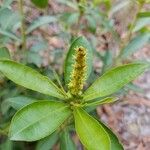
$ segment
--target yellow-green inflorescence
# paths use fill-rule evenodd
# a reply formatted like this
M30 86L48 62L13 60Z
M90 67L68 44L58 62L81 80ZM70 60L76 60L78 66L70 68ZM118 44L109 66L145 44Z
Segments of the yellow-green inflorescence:
M69 83L68 86L70 92L73 96L77 96L77 97L81 95L82 94L82 90L86 79L86 68L87 70L86 59L87 59L86 48L85 48L81 46L75 48L75 53L74 57L75 63L73 65L73 69L71 74L71 78Z

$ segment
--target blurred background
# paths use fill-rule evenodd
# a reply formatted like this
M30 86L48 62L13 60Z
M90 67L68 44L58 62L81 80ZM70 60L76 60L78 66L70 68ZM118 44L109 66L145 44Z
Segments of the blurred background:
M48 0L38 0L38 2L35 0L0 0L0 58L9 58L27 65L37 70L50 78L57 83L57 75L59 75L62 82L63 82L63 63L70 44L76 38L81 35L85 36L91 44L94 53L93 70L86 86L90 84L98 77L111 68L126 63L133 62L139 60L150 61L150 0ZM125 150L150 150L150 71L147 71L132 83L129 84L116 93L119 98L118 102L97 107L98 108L92 113L95 114L115 131L124 146ZM27 143L23 142L15 142L9 141L7 135L11 118L19 107L20 105L16 98L23 99L22 103L28 99L42 99L51 98L16 85L0 74L0 150L51 150L50 146L39 148L40 142ZM77 149L81 150L82 148L76 135L72 134L73 139L76 144ZM59 150L59 144L56 139L52 145L54 150Z

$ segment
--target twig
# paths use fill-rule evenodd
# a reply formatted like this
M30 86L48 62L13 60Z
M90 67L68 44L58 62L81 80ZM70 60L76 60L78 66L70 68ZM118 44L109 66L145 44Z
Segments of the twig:
M25 20L24 16L25 18L24 14L23 5L23 0L19 0L19 8L21 19L21 30L22 44L22 51L26 50L26 38L25 25Z

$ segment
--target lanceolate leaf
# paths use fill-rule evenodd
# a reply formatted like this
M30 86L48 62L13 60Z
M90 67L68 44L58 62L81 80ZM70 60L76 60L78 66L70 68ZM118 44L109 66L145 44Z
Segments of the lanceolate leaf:
M103 97L111 94L117 91L125 85L134 79L142 73L144 72L144 71L148 66L148 64L142 63L132 63L134 64L129 64L117 67L107 72L96 80L89 88L85 91L83 99L86 101L88 101L99 97Z
M19 97L15 97L9 98L2 102L1 106L2 106L1 110L2 108L2 113L4 114L8 111L10 107L12 107L16 110L18 110L27 105L32 103L36 101L37 100L28 97L22 96L17 96Z
M76 48L80 46L81 46L87 49L87 67L86 78L87 80L90 74L92 69L92 65L93 55L92 49L89 43L85 37L80 37L78 38L72 43L70 48L69 49L68 53L66 57L64 68L64 71L65 81L67 85L70 80L70 77L73 69L73 65L75 60L74 61L75 49Z
M63 104L63 103L48 101L39 101L41 102L36 102L26 106L16 113L12 120L10 128L9 135L11 140L20 141L35 141L45 137L49 135L55 131L69 116L71 113L71 112L67 105Z
M17 97L8 98L5 102L7 103L15 109L18 110L25 106L35 102L37 101L35 99L23 96L19 96Z
M124 150L124 149L120 142L118 138L111 130L111 129L108 128L104 123L100 122L103 127L108 134L110 138L111 144L111 149L109 150Z
M89 115L83 110L79 108L76 108L74 111L75 125L76 131L82 143L87 149L88 150L110 150L110 141L109 137L107 133L104 129L101 124Z
M70 7L75 10L78 10L78 2L74 1L66 0L56 0L61 4L63 4L69 7Z
M127 1L120 1L116 6L115 4L113 8L112 6L111 13L110 11L111 15L112 15L116 13L118 13L118 11L122 11L122 9L128 6L131 2L130 0L125 0Z
M96 106L104 104L112 103L118 100L118 98L114 97L109 97L99 100L97 100L93 102L83 104L85 105L83 106Z
M44 8L48 6L48 0L31 0L33 4L34 3L37 7L41 8Z
M0 63L0 71L8 78L14 82L19 85L21 85L29 89L40 92L41 93L45 94L59 98L64 98L64 96L60 89L49 79L46 77L41 75L41 74L34 70L28 67L18 63L8 60L1 60Z
M5 58L6 60L6 58L9 59L10 59L10 55L9 50L5 47L1 47L0 50L0 59L1 59Z
M55 22L57 21L56 17L52 16L43 16L41 17L40 17L32 22L32 23L29 27L26 32L28 33L26 34L28 34L34 30L42 26L43 25L50 23Z
M1 27L0 29L0 34L1 34L12 39L16 41L21 42L21 39L14 34L10 32L6 31L4 31Z
M150 25L150 17L142 17L144 18L139 18L137 21L135 26L132 31L135 32L139 31L140 30L145 27Z
M150 41L150 33L143 33L139 35L132 40L122 51L121 57L124 58L126 58L132 54L136 51L140 49L147 43Z

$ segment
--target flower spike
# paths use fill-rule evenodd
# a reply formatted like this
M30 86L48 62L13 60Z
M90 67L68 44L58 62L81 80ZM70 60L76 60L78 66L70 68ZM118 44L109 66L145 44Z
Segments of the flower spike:
M68 85L69 90L72 95L76 96L80 96L82 92L83 87L86 79L86 68L87 70L86 62L87 56L86 52L86 48L85 48L81 46L80 46L76 48L75 49L75 53L74 58L75 62L73 66L73 70L71 74L71 79Z

